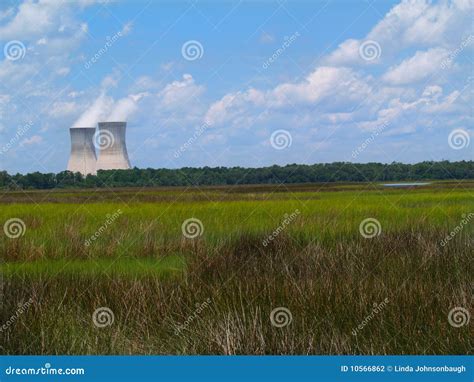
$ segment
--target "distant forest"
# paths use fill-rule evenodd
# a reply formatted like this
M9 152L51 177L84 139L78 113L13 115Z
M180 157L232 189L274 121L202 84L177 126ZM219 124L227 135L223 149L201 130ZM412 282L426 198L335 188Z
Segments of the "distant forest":
M7 189L41 189L66 188L134 187L177 186L208 185L266 184L293 183L344 182L373 182L429 180L474 179L474 161L461 161L457 162L441 161L439 162L423 162L415 164L392 163L388 164L377 163L357 164L346 162L308 165L296 164L258 168L226 167L209 168L211 167L195 168L187 167L179 169L139 169L98 171L98 175L89 175L85 177L78 173L64 171L57 174L33 172L35 173L10 175L5 171L0 172L0 188Z

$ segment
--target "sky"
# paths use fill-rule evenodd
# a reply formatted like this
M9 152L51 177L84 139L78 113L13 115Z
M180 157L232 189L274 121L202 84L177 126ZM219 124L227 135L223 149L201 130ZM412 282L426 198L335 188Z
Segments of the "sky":
M127 121L127 146L132 165L141 168L161 168L237 166L252 167L298 163L357 162L414 163L426 160L474 160L473 102L474 58L473 1L279 1L177 1L33 0L19 1L1 0L0 8L0 169L11 173L58 172L66 169L70 148L69 127L95 127L99 121Z

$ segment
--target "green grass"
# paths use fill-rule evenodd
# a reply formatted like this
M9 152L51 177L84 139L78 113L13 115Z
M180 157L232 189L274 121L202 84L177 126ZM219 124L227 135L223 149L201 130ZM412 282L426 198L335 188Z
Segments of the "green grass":
M298 209L301 213L297 220L287 228L288 233L296 236L303 242L309 242L315 239L326 241L336 239L341 235L357 236L359 223L368 216L379 220L384 231L393 232L403 229L408 225L424 224L427 219L432 228L447 230L458 224L462 214L473 210L472 193L469 189L454 191L403 191L317 192L288 192L279 194L280 199L274 200L264 193L260 196L269 198L264 201L241 200L231 201L189 201L185 199L172 203L166 202L150 203L124 199L123 203L56 204L48 203L36 205L26 204L3 205L0 215L2 222L13 216L22 219L27 226L26 235L17 242L13 243L5 238L1 243L8 250L12 245L20 246L17 260L73 257L88 258L124 256L140 257L147 256L158 257L171 252L182 250L182 238L181 225L184 220L194 217L202 221L205 231L203 240L211 246L238 236L243 232L263 235L271 233L280 223L285 213L290 213ZM83 243L105 224L107 216L119 210L123 212L118 219L108 226L96 241L86 248Z
M473 184L442 182L418 189L386 189L370 184L221 187L199 189L101 190L7 193L0 198L0 223L12 218L21 218L27 227L24 235L17 239L0 236L1 266L5 293L0 320L5 323L23 302L33 297L33 305L10 326L0 341L0 349L7 354L400 354L463 354L472 350L468 327L453 328L446 319L451 308L460 306L470 309L474 219L470 220L446 246L441 241L461 224L463 217L474 212ZM91 313L100 306L108 306L116 314L113 326L101 330L92 324ZM286 306L293 314L292 325L276 329L269 321L269 313L277 306ZM198 218L205 228L202 236L191 240L183 236L181 224L188 218ZM359 225L367 217L380 221L381 234L371 239L360 236ZM385 297L391 302L356 336L350 333ZM177 336L175 330L196 312L196 306L209 299L211 303ZM267 246L263 243L283 222L285 215L300 211ZM122 212L107 225L107 218L118 211Z

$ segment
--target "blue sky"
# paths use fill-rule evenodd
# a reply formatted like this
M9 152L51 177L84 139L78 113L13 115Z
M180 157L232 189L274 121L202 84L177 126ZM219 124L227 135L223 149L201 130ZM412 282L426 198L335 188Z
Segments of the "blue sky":
M95 126L98 121L127 119L127 144L132 165L137 167L264 166L273 164L330 162L335 161L376 162L473 159L473 74L474 32L472 26L473 3L466 0L433 2L363 1L166 2L146 1L57 1L47 0L16 2L6 0L0 6L0 125L0 169L10 172L59 172L66 168L70 146L68 129L73 126Z

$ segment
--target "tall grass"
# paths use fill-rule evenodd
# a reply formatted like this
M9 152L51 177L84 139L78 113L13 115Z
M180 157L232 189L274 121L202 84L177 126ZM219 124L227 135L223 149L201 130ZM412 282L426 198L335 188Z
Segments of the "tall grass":
M0 348L6 354L462 354L472 352L469 325L457 328L449 324L448 315L453 306L471 309L472 242L473 222L467 225L445 246L439 244L459 223L463 215L473 211L472 189L424 191L357 191L298 193L290 190L279 197L256 201L244 194L241 200L219 200L197 201L191 196L175 203L138 201L125 196L123 202L39 204L2 205L0 215L3 221L11 217L24 219L27 229L24 236L15 240L2 237L0 244L3 253L4 293L0 322L7 322L25 301L32 297L32 305L2 332ZM181 223L191 216L203 221L204 235L195 239L183 238ZM380 220L382 234L371 239L361 237L359 223L369 216ZM124 213L87 248L83 242L103 224L106 215L120 208ZM114 323L104 328L95 327L92 320L93 310L104 306L111 309L115 317ZM283 306L292 314L291 324L277 328L270 319L271 311ZM265 246L264 241L281 223L285 215L297 209L301 213ZM389 301L374 315L374 306Z

